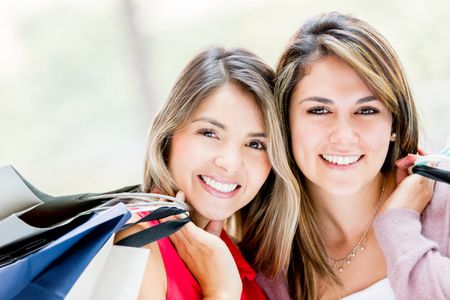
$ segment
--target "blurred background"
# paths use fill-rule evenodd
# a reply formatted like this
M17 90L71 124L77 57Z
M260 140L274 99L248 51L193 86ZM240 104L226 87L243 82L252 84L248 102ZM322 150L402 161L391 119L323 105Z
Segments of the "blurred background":
M309 16L335 10L352 14L367 21L378 29L393 45L400 57L410 80L421 113L422 136L421 144L430 151L437 151L444 147L450 130L450 45L450 3L444 0L423 1L367 0L314 1L216 0L76 0L0 0L0 165L11 164L36 187L50 194L105 191L140 182L148 127L153 116L167 95L178 74L191 57L207 45L216 44L232 47L236 46L249 48L273 66L290 36Z

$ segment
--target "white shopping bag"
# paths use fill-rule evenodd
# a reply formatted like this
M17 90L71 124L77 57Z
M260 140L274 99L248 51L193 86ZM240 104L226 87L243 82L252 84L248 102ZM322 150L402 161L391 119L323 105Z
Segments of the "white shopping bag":
M137 299L139 292L150 251L147 249L131 247L113 245L113 236L97 254L80 276L68 294L65 299L70 300L95 300L120 300Z

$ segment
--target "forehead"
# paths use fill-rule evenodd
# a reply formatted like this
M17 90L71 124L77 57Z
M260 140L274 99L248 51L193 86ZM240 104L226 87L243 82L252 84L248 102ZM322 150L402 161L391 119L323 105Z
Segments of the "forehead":
M298 100L309 97L322 97L332 99L358 99L373 95L371 91L355 70L349 65L341 59L334 56L325 56L311 63L308 67L307 71L302 79L298 81L292 94L292 99Z
M190 120L205 116L216 119L223 122L234 123L238 122L243 126L264 126L264 117L261 108L254 95L235 84L226 84L217 88L205 98L201 101L199 105L191 115Z

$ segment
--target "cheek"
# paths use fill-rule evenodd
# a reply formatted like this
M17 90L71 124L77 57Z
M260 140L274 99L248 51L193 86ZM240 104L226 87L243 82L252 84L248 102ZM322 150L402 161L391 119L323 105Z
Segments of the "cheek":
M271 169L271 165L267 155L266 155L259 158L253 159L251 163L248 168L248 176L249 180L247 181L251 184L248 188L254 196L260 189L266 180L269 174Z
M320 135L318 130L310 128L307 124L303 124L295 123L294 126L291 126L291 137L292 150L295 160L298 166L300 166L311 160L312 157L315 156L316 151L318 148L318 140Z
M269 174L271 169L271 165L269 160L267 156L266 156L262 162L260 164L260 171L261 177L260 175L261 187L267 178Z
M375 149L379 153L379 157L380 163L383 163L385 161L388 151L390 143L390 134L388 135L385 134L381 134L377 137L379 138L374 140L378 142L374 147Z
M168 159L168 168L172 175L172 179L173 179L178 189L183 190L183 186L182 182L181 177L180 177L182 173L179 169L184 169L184 166L182 166L183 160L179 155L179 150L178 152L175 145L171 144Z
M196 145L192 141L192 139L186 138L182 135L174 135L171 142L168 160L168 165L171 172L174 180L179 189L186 189L186 183L185 177L192 173L193 168L198 162L198 153Z
M371 124L364 129L359 135L364 138L367 144L371 145L374 150L380 151L380 154L387 152L389 146L391 133L391 123L388 119L384 122L379 122L376 124Z

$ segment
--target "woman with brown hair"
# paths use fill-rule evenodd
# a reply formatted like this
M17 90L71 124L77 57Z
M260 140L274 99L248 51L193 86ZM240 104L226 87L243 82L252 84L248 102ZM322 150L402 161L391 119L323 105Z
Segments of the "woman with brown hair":
M180 190L184 193L186 203L192 208L190 215L194 221L170 237L173 243L166 238L147 246L151 251L141 288L140 298L145 299L240 299L265 299L264 295L255 280L256 274L240 253L234 242L244 249L249 248L255 241L259 244L252 261L255 265L264 265L268 274L277 274L287 267L296 226L298 215L298 186L290 170L273 97L273 71L256 56L246 50L211 47L199 53L187 65L177 80L168 98L154 119L149 135L149 144L146 158L143 191L174 195ZM117 240L155 224L136 225L119 234ZM262 239L251 239L253 227L265 231ZM221 238L210 234L202 229L210 230ZM225 226L228 233L221 229ZM228 235L233 235L234 241Z
M406 168L413 164L418 148L418 122L414 101L403 70L395 53L387 41L372 27L359 19L338 13L330 13L310 19L296 32L283 52L277 67L275 92L277 104L284 128L291 168L304 190L301 195L300 221L294 242L290 265L287 271L289 291L293 299L394 299L445 299L450 297L450 281L446 278L450 272L449 246L450 236L448 226L450 220L449 189L445 184L437 184L431 204L427 206L432 196L434 182L417 175L407 176Z

